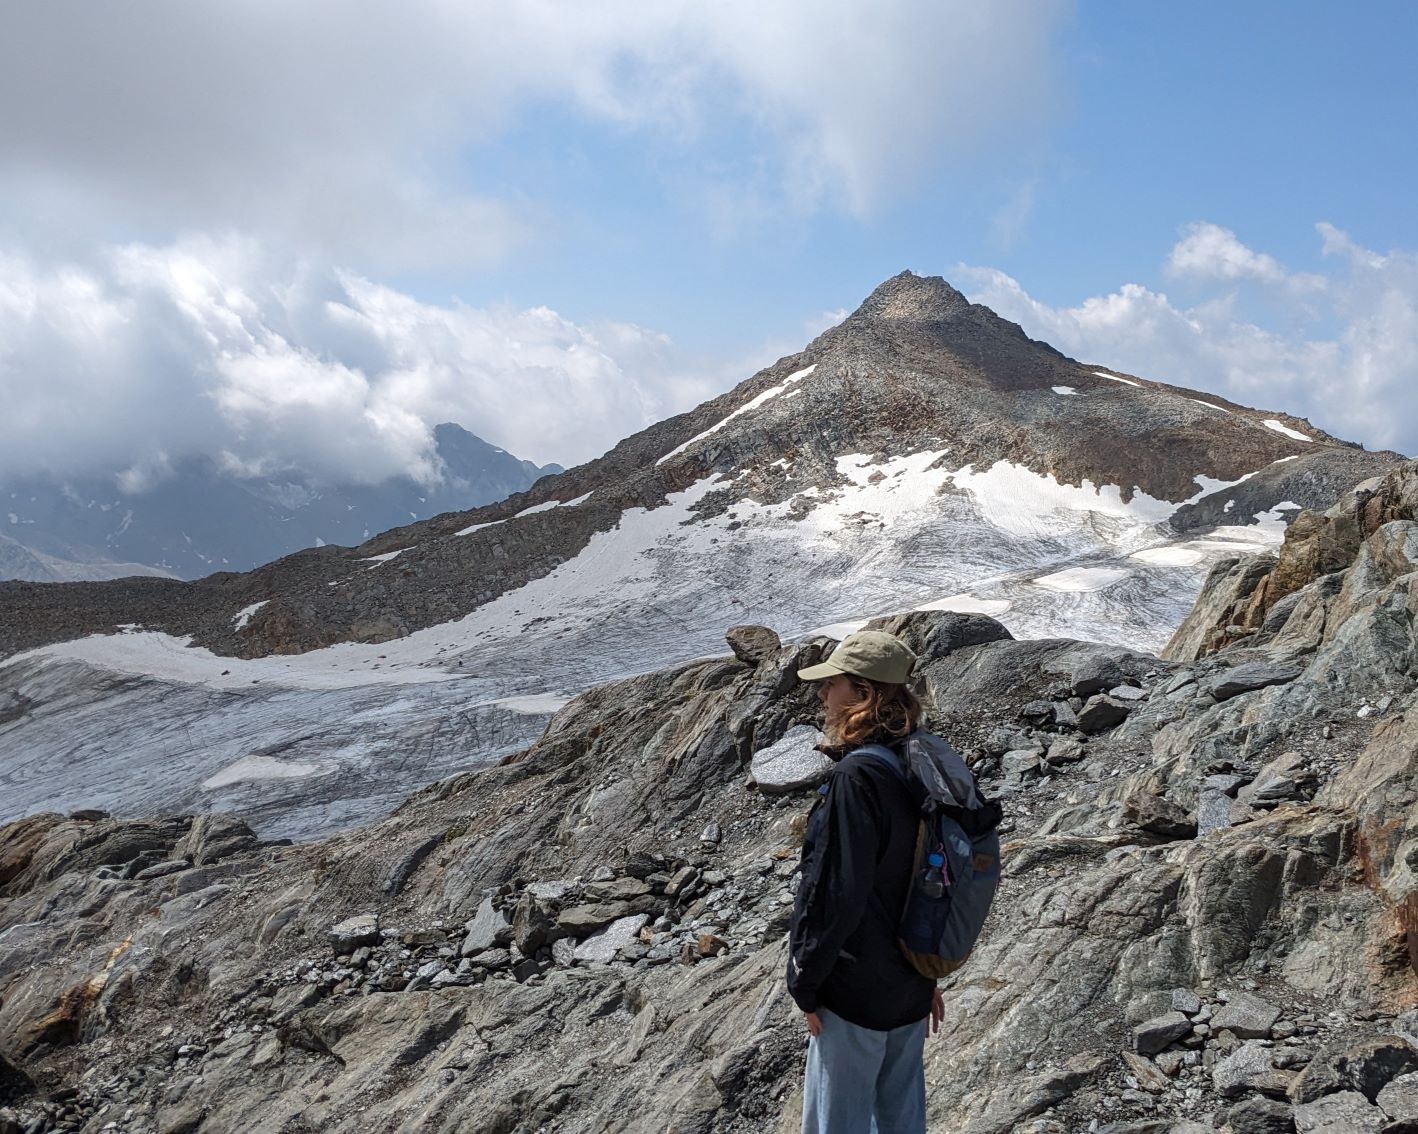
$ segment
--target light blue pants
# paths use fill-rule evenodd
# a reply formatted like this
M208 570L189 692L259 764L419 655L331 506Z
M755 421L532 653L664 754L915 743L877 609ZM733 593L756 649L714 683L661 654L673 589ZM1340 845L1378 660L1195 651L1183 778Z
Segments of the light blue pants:
M821 1034L810 1038L804 1087L803 1134L926 1134L923 1050L927 1027L926 1020L888 1031L877 1031L855 1025L830 1012L820 1009Z

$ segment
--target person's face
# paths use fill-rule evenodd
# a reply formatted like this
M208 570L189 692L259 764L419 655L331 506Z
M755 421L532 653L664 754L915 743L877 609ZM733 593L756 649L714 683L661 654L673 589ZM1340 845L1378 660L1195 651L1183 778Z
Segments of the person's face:
M827 721L832 722L839 719L846 710L864 698L846 675L834 675L818 683L817 696L824 707Z

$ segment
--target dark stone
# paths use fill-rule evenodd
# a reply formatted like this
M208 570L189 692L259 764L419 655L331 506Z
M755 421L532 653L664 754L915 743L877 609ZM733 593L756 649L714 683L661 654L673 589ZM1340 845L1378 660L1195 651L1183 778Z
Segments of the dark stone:
M1292 681L1300 675L1301 668L1291 665L1256 662L1243 664L1224 671L1202 682L1202 688L1220 702L1244 693Z
M781 649L781 641L777 633L767 627L755 625L741 625L730 628L726 634L726 639L735 656L740 660L749 664L756 665L773 656Z
M1181 807L1163 797L1135 791L1125 799L1123 809L1124 819L1142 830L1165 839L1182 839L1195 837L1197 830L1196 824Z
M1227 1113L1227 1123L1234 1134L1293 1134L1295 1127L1292 1110L1289 1105L1261 1097L1251 1097L1231 1107Z
M1164 1050L1168 1045L1191 1031L1191 1022L1180 1012L1172 1011L1139 1024L1133 1028L1133 1050L1142 1055L1152 1055Z
M520 952L528 956L535 954L548 940L553 923L545 910L530 892L524 892L517 902L513 918L513 941Z
M1130 705L1104 694L1091 696L1078 715L1078 728L1085 733L1097 733L1116 726L1126 718L1130 710Z
M0 1054L0 1105L16 1102L34 1092L34 1083L24 1071Z

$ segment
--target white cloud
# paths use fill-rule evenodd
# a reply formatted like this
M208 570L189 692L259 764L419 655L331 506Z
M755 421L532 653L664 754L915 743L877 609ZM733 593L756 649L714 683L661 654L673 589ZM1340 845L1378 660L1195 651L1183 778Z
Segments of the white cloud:
M378 274L432 266L464 267L501 256L531 233L540 187L514 186L511 203L478 187L478 147L544 106L571 109L580 121L631 132L702 171L725 138L745 169L769 168L779 201L864 210L911 182L921 171L1050 113L1056 79L1053 43L1071 8L1065 0L887 0L867 7L847 0L599 2L524 0L516 4L414 0L393 7L339 2L93 5L74 0L7 6L0 24L0 205L17 231L42 232L55 242L107 239L120 230L162 245L185 233L239 231Z
M1291 273L1270 255L1256 252L1242 243L1232 231L1211 223L1199 223L1189 226L1183 239L1174 246L1167 263L1168 270L1173 274L1209 280L1236 280L1249 279L1271 284L1282 284L1300 291L1323 289L1326 282L1322 276L1305 273Z
M195 240L165 247L133 245L112 251L96 266L45 269L17 257L0 258L0 426L0 477L33 472L115 471L126 490L137 491L163 476L177 457L201 452L246 475L292 466L329 479L376 481L396 472L431 478L431 428L450 419L525 458L569 464L597 455L629 433L699 401L752 371L729 375L680 356L666 336L631 324L577 325L546 309L487 309L426 303L357 276L279 260L255 242Z
M1108 295L1092 297L1073 307L1052 307L1031 297L1017 281L996 269L960 267L957 281L969 295L1074 357L1144 376L1226 396L1244 404L1287 411L1308 418L1331 433L1375 447L1418 453L1418 400L1412 396L1418 368L1418 252L1396 251L1381 255L1359 246L1332 225L1318 225L1324 252L1338 261L1332 270L1301 285L1272 258L1244 247L1230 232L1213 225L1194 226L1173 249L1168 265L1222 285L1244 277L1268 286L1268 298L1295 326L1338 325L1338 333L1287 333L1268 329L1240 315L1234 297L1221 292L1185 308L1174 303L1166 294L1129 282Z

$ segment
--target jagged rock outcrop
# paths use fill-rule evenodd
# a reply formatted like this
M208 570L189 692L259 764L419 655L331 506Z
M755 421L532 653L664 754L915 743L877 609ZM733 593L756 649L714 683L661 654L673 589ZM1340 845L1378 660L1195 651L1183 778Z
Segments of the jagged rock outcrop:
M1409 462L1387 475L1361 482L1324 512L1302 511L1287 528L1278 556L1261 555L1219 560L1204 586L1202 597L1162 652L1162 656L1183 661L1193 660L1253 634L1271 634L1287 623L1303 600L1305 607L1300 619L1313 619L1317 592L1339 587L1338 574L1358 564L1370 588L1378 578L1394 579L1411 571L1417 549L1407 527L1389 527L1390 523L1411 524L1418 515L1418 462Z

